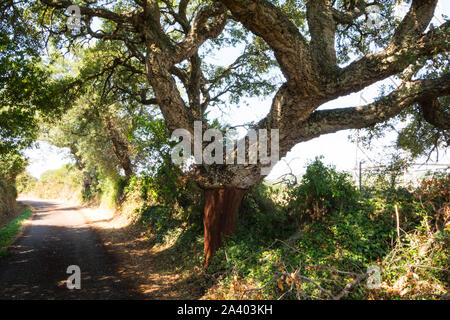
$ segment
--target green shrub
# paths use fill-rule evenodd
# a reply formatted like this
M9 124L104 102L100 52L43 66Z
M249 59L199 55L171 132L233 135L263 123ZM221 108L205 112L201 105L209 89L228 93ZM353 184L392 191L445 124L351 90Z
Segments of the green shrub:
M239 211L237 225L237 234L247 238L247 241L254 241L249 238L257 239L257 242L262 243L275 238L276 237L283 238L293 232L293 225L290 220L283 207L274 200L279 192L273 187L262 183L246 193L242 201Z
M312 220L325 220L328 213L334 210L342 211L349 210L357 204L358 197L358 193L351 181L350 175L344 172L340 172L330 166L326 166L321 160L321 158L316 158L313 162L309 164L304 175L299 185L294 187L288 191L289 202L288 209L299 221Z

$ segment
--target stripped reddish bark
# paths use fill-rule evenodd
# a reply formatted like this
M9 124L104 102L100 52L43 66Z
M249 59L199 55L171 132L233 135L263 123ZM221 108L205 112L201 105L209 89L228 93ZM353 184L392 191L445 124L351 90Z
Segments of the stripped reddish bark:
M244 189L232 188L225 188L221 189L207 189L204 193L204 227L205 237L204 241L205 263L205 267L209 265L211 258L214 254L224 243L226 237L235 233L236 229L237 214L239 209L240 204L244 195L245 191Z

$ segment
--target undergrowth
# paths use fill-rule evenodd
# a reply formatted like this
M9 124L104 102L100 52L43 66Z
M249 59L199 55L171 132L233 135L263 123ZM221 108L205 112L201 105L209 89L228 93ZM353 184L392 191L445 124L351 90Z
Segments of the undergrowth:
M403 188L379 190L378 194L370 197L359 195L347 176L335 172L334 168L325 166L317 160L311 164L302 180L296 187L285 191L290 201L285 205L277 206L270 211L263 213L257 199L261 197L268 199L266 194L253 193L250 207L243 206L240 213L242 218L249 217L251 228L241 228L217 254L209 271L216 278L216 283L210 288L205 297L209 299L435 299L445 297L449 289L449 202L449 176L436 176L424 180L421 186L414 190L408 190ZM380 271L379 283L374 287L369 284L374 278L366 272L374 266ZM400 225L396 225L396 209L399 214ZM295 230L288 228L295 225Z
M239 211L236 233L227 239L226 245L217 252L208 269L203 270L203 248L202 191L173 168L161 168L156 174L132 178L127 187L110 181L107 188L104 182L99 183L103 192L124 211L131 212L135 223L143 229L150 245L165 253L161 257L169 270L182 274L183 278L201 288L205 299L436 299L445 297L449 289L449 263L448 254L450 227L449 221L450 175L441 174L425 178L420 186L414 188L394 187L389 183L367 186L360 192L353 184L349 175L324 164L319 158L309 164L305 173L297 184L262 185L246 192ZM368 274L375 268L380 274Z

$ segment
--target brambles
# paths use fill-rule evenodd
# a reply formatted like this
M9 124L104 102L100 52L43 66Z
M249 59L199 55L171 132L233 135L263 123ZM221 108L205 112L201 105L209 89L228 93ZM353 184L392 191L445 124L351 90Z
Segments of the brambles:
M420 186L416 192L416 196L418 197L420 205L426 212L431 213L430 217L431 219L430 223L434 225L436 230L440 230L444 227L450 227L450 174L445 175L436 175L423 180Z

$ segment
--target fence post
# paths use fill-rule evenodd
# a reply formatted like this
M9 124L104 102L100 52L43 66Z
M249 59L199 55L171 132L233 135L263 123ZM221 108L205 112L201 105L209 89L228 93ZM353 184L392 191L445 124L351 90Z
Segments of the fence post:
M362 189L362 161L360 161L359 164L359 190L361 193Z

